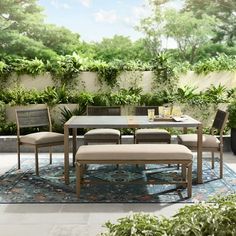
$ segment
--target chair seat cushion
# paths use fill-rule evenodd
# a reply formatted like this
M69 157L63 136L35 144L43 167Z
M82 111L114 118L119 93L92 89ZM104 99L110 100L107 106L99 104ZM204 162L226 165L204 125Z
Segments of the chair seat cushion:
M183 134L178 136L178 143L191 147L197 147L197 134ZM218 148L220 143L220 142L215 136L211 135L203 135L202 142L202 147L205 148Z
M111 139L119 139L120 137L120 131L115 129L111 129L105 128L107 129L95 129L89 130L89 131L85 133L84 138L85 139L89 140L94 139L92 140L96 139L94 140L104 139L102 140L106 139L110 140Z
M176 144L123 144L121 145L98 145L80 146L77 152L76 157L76 161L82 160L87 161L85 160L95 161L98 163L103 160L111 161L120 160L132 161L139 160L192 160L192 152L186 147L182 145Z
M154 139L152 140L158 139L158 140L162 139L166 140L170 140L171 136L168 131L167 131L163 129L155 129L149 128L151 129L147 129L143 128L145 129L139 129L135 131L135 135L136 139Z
M26 135L20 137L20 141L23 143L34 144L34 145L43 144L52 143L63 142L64 140L64 134L57 133L53 132L37 132L35 133L34 133Z

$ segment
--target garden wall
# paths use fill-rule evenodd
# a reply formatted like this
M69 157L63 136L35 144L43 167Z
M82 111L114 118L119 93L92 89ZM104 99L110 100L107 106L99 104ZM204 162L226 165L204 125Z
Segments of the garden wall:
M228 89L236 87L236 72L227 72L211 73L207 75L198 75L192 72L188 72L188 73L180 76L179 81L179 87L182 87L186 85L193 87L196 87L198 91L204 91L213 84L215 86L219 85L223 85ZM153 74L149 71L144 72L125 72L121 74L118 78L119 87L112 88L114 91L120 88L141 87L143 88L143 93L152 92L153 83ZM26 75L18 77L16 75L11 78L9 83L8 88L12 88L16 86L21 86L25 88L30 89L34 88L38 90L44 90L48 86L53 86L54 82L51 77L47 72L45 75L33 77ZM72 89L80 91L87 91L93 93L106 90L106 84L101 84L98 79L96 73L92 72L82 72L79 77L73 80ZM215 107L207 109L207 115L201 110L197 111L185 106L182 109L184 113L191 115L197 119L204 120L206 124L211 124L211 123L215 113ZM54 106L51 110L53 119L57 124L61 119L61 110L65 105L62 104ZM15 122L15 108L7 105L6 110L6 120ZM132 115L133 113L132 107L126 106L122 108L122 114L127 114ZM66 106L71 108L72 110L76 108L76 104L72 105L66 104ZM200 118L197 114L201 114ZM40 106L46 106L44 105L37 105Z
M236 72L222 71L224 72L213 72L206 75L198 75L191 71L186 74L180 76L179 81L179 87L182 87L186 85L193 87L196 87L196 91L203 91L205 90L212 85L216 86L222 84L220 85L224 85L227 89L235 88L236 86Z
M235 87L236 87L236 72L213 72L206 75L198 75L191 71L179 76L179 87L182 87L186 85L197 88L197 91L204 91L213 84L216 86L220 84L224 86L229 89ZM153 73L150 71L143 72L123 72L118 78L118 82L121 88L135 87L137 86L142 87L144 93L151 92L153 86L152 83ZM52 86L55 85L50 75L47 73L44 75L34 77L26 75L20 76L17 79L16 75L9 79L10 82L8 87L12 88L16 86L16 84L25 88L30 89L34 88L38 90L42 90L48 86ZM95 72L81 72L80 76L73 81L74 85L74 89L91 92L97 92L106 88L106 85L100 83ZM114 88L115 91L118 88Z

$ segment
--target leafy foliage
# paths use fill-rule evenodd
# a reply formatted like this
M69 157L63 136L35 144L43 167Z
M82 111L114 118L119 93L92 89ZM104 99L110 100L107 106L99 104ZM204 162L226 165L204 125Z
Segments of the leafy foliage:
M5 84L7 81L9 74L11 74L11 66L7 65L5 62L0 60L0 88L2 88L6 85Z
M6 116L5 107L5 103L1 101L0 102L0 123L4 123L5 121L5 114Z
M13 61L11 65L14 67L14 70L18 75L23 74L27 74L35 76L40 74L44 74L46 72L46 68L45 65L42 60L40 60L36 58L32 60L29 60L17 58L17 59Z
M236 69L236 56L228 56L224 54L220 54L215 57L203 60L204 61L200 61L194 65L193 70L198 74L207 74L211 72L218 71L235 71Z
M12 122L2 122L4 123L0 123L0 134L3 135L16 135L17 131L16 124Z
M74 53L71 55L61 56L55 61L48 65L48 67L50 71L55 79L59 79L62 83L62 84L69 85L73 79L77 77L79 75L81 66L80 56L78 54Z
M73 116L85 115L86 109L86 107L80 106L77 108L73 110L72 111L69 107L65 106L62 108L60 108L61 112L62 120L61 118L61 123L63 124L67 121Z
M138 90L134 90L131 88L129 89L120 89L119 92L115 93L112 93L110 96L111 104L118 105L131 105L138 104L140 100L141 90L137 89Z
M225 42L230 46L236 45L235 44L236 35L235 24L236 18L235 14L236 6L236 2L233 0L226 0L228 1L221 0L215 1L207 0L203 1L199 0L186 0L185 2L184 11L192 11L197 18L201 18L203 16L202 15L206 14L210 16L215 16L217 20L216 23L216 29L215 27L216 34L215 38L212 40L215 42Z
M16 87L12 89L5 89L0 95L0 100L6 104L17 105L35 104L42 103L46 103L51 105L65 103L77 103L81 105L87 106L88 104L99 105L133 105L137 104L146 105L162 105L165 103L170 103L177 102L185 104L189 104L198 106L212 104L226 103L230 98L234 96L235 90L227 90L223 85L215 86L213 85L204 92L196 92L195 88L187 86L178 89L173 93L167 89L160 92L146 93L142 93L142 89L131 87L127 89L120 89L116 92L102 92L98 93L82 92L68 89L65 85L55 87L47 87L42 91L38 91L34 89L28 90L22 87Z
M236 97L234 94L234 97L233 95L230 103L228 107L229 116L228 119L228 126L231 128L236 128Z
M117 77L121 72L120 66L115 63L111 63L107 64L108 63L102 63L98 69L98 78L101 83L104 81L111 87L115 87L117 84Z
M199 47L214 36L214 31L213 33L214 26L216 22L215 18L207 15L202 15L201 19L195 18L194 13L190 11L188 12L179 12L173 9L169 9L171 10L166 10L163 17L165 22L164 30L163 34L173 39L177 42L179 53L182 59L189 61L192 65L195 61L195 57Z
M142 213L138 213L119 219L117 223L111 223L109 220L105 225L107 231L101 234L103 236L144 236L148 235L153 236L163 235L174 236L178 235L181 236L193 236L191 235L206 236L210 235L221 236L225 235L232 236L236 235L236 194L233 194L226 197L219 198L218 197L214 203L201 203L181 208L177 214L168 219L164 217L160 218L152 215Z
M167 235L166 232L164 220L163 221L158 219L157 217L146 214L138 213L137 214L133 214L133 215L118 219L118 224L114 224L110 222L108 222L104 225L109 229L109 233L103 233L100 235L105 236L112 236L110 235L117 236L142 236L151 235L160 236Z
M160 53L156 55L156 56L152 61L152 70L154 74L155 87L155 91L156 90L161 93L168 91L171 93L173 93L176 89L177 81L177 77L174 70L170 60L167 54L165 53Z

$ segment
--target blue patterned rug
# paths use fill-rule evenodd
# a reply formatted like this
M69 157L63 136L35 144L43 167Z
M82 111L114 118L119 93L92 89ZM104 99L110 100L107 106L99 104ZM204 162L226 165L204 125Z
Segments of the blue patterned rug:
M14 167L0 177L0 203L99 203L140 203L158 203L191 202L208 201L212 196L216 196L217 194L226 195L232 192L236 192L236 173L224 164L224 178L219 180L219 167L216 160L215 170L211 170L209 161L204 159L203 163L203 184L196 184L196 164L194 161L193 174L193 196L190 200L186 198L187 194L186 189L179 188L177 185L173 185L163 184L165 185L151 184L147 185L145 181L149 179L149 182L170 180L179 178L179 172L175 166L169 167L166 165L147 165L146 167L140 166L139 167L122 165L118 167L114 165L89 165L85 178L86 185L82 186L80 199L77 198L75 191L75 171L72 166L70 170L71 182L68 186L64 184L63 173L63 158L53 158L53 165L48 165L48 159L40 158L40 175L39 177L34 174L34 158L22 160L22 169L18 170ZM90 184L95 180L104 180L103 184ZM140 183L135 183L138 179Z

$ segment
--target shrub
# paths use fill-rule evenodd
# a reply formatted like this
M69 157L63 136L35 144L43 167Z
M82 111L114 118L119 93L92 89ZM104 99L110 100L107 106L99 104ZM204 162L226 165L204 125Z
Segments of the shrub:
M228 107L229 116L228 119L228 126L231 128L236 128L236 96L234 96L231 101Z
M159 218L155 216L143 213L133 214L130 216L118 219L118 223L111 223L109 220L105 225L107 231L101 234L103 236L165 236L194 236L192 235L201 236L236 236L236 194L232 194L228 196L215 198L215 203L201 203L181 208L178 213L171 218L168 219L164 217Z

